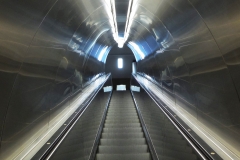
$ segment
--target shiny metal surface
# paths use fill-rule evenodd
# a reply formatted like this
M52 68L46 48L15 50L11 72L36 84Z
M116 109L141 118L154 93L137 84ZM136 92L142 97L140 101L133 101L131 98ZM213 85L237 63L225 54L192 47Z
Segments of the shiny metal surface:
M43 0L39 1L25 0L0 0L0 98L1 102L0 119L1 153L11 154L13 146L18 144L22 147L25 141L24 135L34 135L34 127L40 125L47 129L50 121L56 115L65 109L62 104L70 103L69 98L82 90L91 80L95 76L103 73L107 54L116 43L113 39L107 10L109 9L105 0ZM240 0L232 0L139 0L134 3L132 12L135 13L128 40L126 43L132 50L138 63L138 72L146 74L158 82L163 94L173 100L202 122L209 126L215 132L219 134L220 139L227 141L234 152L240 155L238 150L240 143L239 135L240 119L240 81L239 66L240 62L239 55L239 32ZM127 14L128 1L115 0L119 34L122 34ZM18 146L19 152L22 148Z
M158 82L162 89L163 94L174 101L179 106L183 108L207 126L215 133L216 133L227 147L233 149L234 153L239 154L240 141L239 136L240 114L238 68L238 50L239 46L238 41L239 25L238 27L239 13L239 1L216 1L212 0L208 1L193 0L186 1L172 0L170 1L162 0L154 11L154 6L148 6L142 1L142 5L147 12L140 12L149 17L151 11L155 17L151 19L152 23L146 27L145 32L149 32L154 31L152 35L148 34L145 37L154 35L159 47L151 52L146 58L138 63L138 71L146 74ZM139 25L134 26L135 30L139 30ZM149 45L150 41L146 40ZM138 20L143 24L139 18ZM141 39L137 37L135 39Z
M98 131L101 120L102 120L105 108L106 108L107 102L110 97L111 92L103 92L103 90L101 90L96 96L91 103L84 112L74 125L60 145L53 153L49 154L47 158L46 159L54 159L58 160L71 159L88 159L91 152L94 146L94 142ZM46 158L42 158L40 159L44 159ZM93 118L88 118L91 117Z
M71 103L72 98L80 92L95 76L100 75L104 72L104 64L101 58L98 60L99 55L96 55L97 52L92 53L93 46L99 46L98 49L103 49L103 46L111 46L112 41L106 40L108 36L104 35L105 39L100 37L109 30L109 27L106 12L102 1L56 0L44 0L40 2L28 0L24 1L6 0L1 0L0 3L0 69L1 79L0 86L1 90L0 95L1 104L0 113L0 130L1 144L0 159L5 159L8 155L15 156L21 152L24 148L30 144L40 135L48 129L56 115L68 109ZM37 129L41 128L41 132Z
M131 79L131 85L136 85L141 88L139 92L132 92L135 98L135 103L138 104L138 108L141 113L143 119L144 119L150 138L154 145L153 146L158 158L156 159L165 159L169 158L178 159L194 159L194 155L200 159L208 160L213 159L218 160L222 159L216 156L217 155L212 156L208 153L213 151L211 147L210 150L205 150L209 146L204 146L204 151L199 148L203 148L201 144L194 142L194 138L190 140L188 133L184 132L184 130L181 125L177 124L173 117L170 117L171 115L167 113L167 111L163 109L163 103L158 102L159 99L155 100L151 90L147 90L150 88L145 88L145 86L137 77L133 76ZM184 147L184 142L178 146L179 140L184 140L188 143L188 147ZM190 152L192 155L186 152L183 148L191 147L192 151ZM175 134L177 129L178 136ZM181 154L187 157L183 158Z

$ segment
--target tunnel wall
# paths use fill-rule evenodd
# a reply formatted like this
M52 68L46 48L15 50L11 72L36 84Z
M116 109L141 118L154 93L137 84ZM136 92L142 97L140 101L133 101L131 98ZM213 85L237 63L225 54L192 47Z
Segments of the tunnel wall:
M94 77L103 73L105 67L103 62L99 60L99 55L104 47L114 45L107 14L102 1L90 0L0 0L0 98L1 102L0 113L0 123L1 153L7 153L8 149L23 142L28 134L34 135L34 128L40 125L47 129L50 121L57 113L61 111L63 106L69 106L71 97L82 90ZM217 133L221 133L221 137L232 142L235 146L239 146L240 106L240 71L239 31L240 0L151 0L147 1L139 0L128 40L137 45L137 49L131 46L138 62L138 72L147 74L157 81L162 89L162 93L194 116L201 122L207 125ZM142 52L137 54L138 50Z
M0 155L3 159L4 155L8 155L15 154L16 149L18 153L23 149L23 145L26 141L33 142L37 132L36 128L47 129L55 115L68 108L72 98L91 82L92 79L104 73L104 64L91 54L93 46L98 43L100 47L102 43L97 40L103 32L100 28L104 23L94 26L85 25L89 21L104 10L95 10L100 4L96 4L86 11L79 1L71 0L43 0L39 1L31 0L2 0L0 3L0 78L0 99L1 103L0 112L0 142L1 146ZM94 10L95 12L89 16Z
M158 7L158 13L154 15L158 21L151 25L154 31L152 38L156 40L158 48L152 50L150 54L144 59L138 62L138 72L147 74L158 83L162 90L162 94L169 98L177 104L195 117L201 122L206 125L223 140L236 148L240 147L240 105L239 101L240 87L240 42L240 25L239 21L240 15L240 0L191 0L187 1L179 0L163 0ZM154 44L149 41L145 37L145 41L149 44ZM239 150L235 150L239 155Z
M132 63L135 59L133 54L129 47L126 45L125 44L123 48L118 48L117 45L113 47L109 53L106 61L105 70L106 73L112 73L112 77L113 79L126 78L130 78L132 74ZM123 60L123 68L121 69L118 68L118 58L122 58Z

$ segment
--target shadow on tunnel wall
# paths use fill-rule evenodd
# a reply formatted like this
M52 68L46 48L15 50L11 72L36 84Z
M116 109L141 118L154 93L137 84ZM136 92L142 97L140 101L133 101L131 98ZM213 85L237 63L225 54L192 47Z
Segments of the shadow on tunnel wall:
M206 125L224 141L230 144L226 147L233 148L239 156L240 138L240 105L239 101L240 89L240 47L239 43L240 39L240 25L239 21L240 13L240 1L233 0L229 1L220 0L211 0L207 1L199 0L180 1L176 0L169 1L163 0L158 9L158 13L155 16L160 20L154 23L154 31L153 36L156 40L154 44L160 46L138 63L138 72L146 74L155 80L159 85L162 90L162 94L169 98L196 118L201 122ZM146 43L153 44L153 42L146 40Z

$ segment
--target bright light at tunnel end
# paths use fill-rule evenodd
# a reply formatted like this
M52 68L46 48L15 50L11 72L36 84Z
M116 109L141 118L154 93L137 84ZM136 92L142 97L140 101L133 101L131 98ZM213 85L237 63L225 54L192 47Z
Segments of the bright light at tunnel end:
M121 69L123 68L123 59L122 58L118 58L118 68Z
M124 38L120 38L119 36L118 40L117 44L118 42L118 47L121 48L123 48L125 42Z

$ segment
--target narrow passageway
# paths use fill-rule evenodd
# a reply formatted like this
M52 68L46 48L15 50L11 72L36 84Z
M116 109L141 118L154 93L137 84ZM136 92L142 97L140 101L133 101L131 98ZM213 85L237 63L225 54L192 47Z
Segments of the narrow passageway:
M130 92L131 91L114 91L112 97L105 122L104 126L97 155L96 156L96 160L137 160L150 160L152 155L148 152L148 148L139 120Z
M0 0L0 144L0 159L30 159L44 147L49 148L55 143L49 139L60 136L54 134L61 133L61 128L67 128L74 116L82 113L82 108L87 106L85 100L90 99L102 86L106 77L111 73L112 77L108 85L114 89L116 85L124 84L130 90L132 76L152 87L146 87L158 103L164 102L164 107L184 127L187 133L207 150L207 156L215 158L219 156L223 159L240 159L240 42L240 0ZM83 149L84 154L89 151L89 144ZM99 151L105 151L107 147L101 146ZM113 122L107 119L107 123ZM210 147L206 149L205 144ZM96 84L96 80L101 80Z

